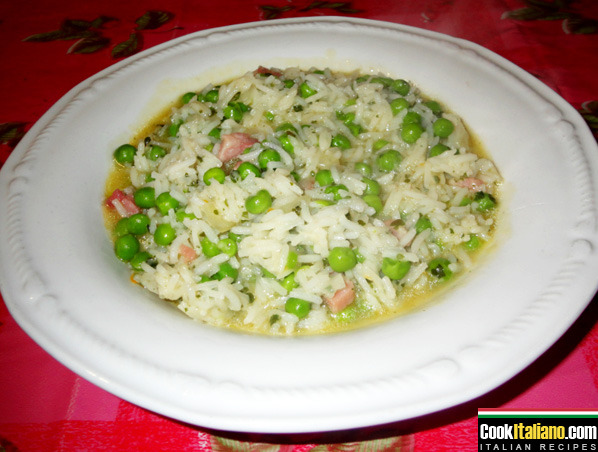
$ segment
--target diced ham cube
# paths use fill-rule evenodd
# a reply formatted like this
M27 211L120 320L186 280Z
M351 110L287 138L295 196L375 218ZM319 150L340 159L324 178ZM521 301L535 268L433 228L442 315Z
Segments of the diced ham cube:
M137 213L141 213L141 210L135 203L132 195L128 195L121 190L117 188L106 201L106 205L110 208L116 209L122 217L127 217Z
M196 251L192 248L184 244L181 244L179 248L179 254L182 258L185 263L189 263L196 259L197 255Z
M218 157L222 162L226 162L242 154L244 150L258 142L258 140L245 133L235 132L236 133L227 134L222 136L220 146L218 153Z
M254 75L260 74L271 75L275 76L276 77L280 77L282 74L282 72L264 67L265 66L260 66L254 71Z
M332 297L324 298L329 308L332 313L337 313L341 311L354 302L355 296L354 285L352 281L348 280L345 280L345 287L336 291Z
M454 183L457 186L464 188L466 188L471 191L475 192L484 191L485 184L482 180L472 177L463 179L459 180Z

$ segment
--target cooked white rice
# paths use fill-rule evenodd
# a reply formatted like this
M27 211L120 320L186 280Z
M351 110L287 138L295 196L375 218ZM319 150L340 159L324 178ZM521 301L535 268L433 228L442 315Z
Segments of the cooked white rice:
M137 236L141 249L151 256L134 269L134 280L163 299L174 302L182 312L202 322L268 334L298 334L340 330L400 311L409 298L431 290L472 267L471 253L491 239L495 221L492 207L497 201L500 176L492 162L476 151L461 119L429 102L411 85L385 77L293 68L266 70L262 68L231 81L188 94L165 122L156 126L135 145L134 161L118 167L128 173L131 185L120 189L128 195L143 187L152 187L157 195L168 192L180 205L162 215L156 207L141 209L150 220L148 232ZM256 163L264 149L276 150L281 160L271 162L256 175L241 177L237 169L240 162ZM232 134L256 140L231 159L222 156L223 138ZM348 248L357 261L344 271L335 271L328 259L332 249ZM268 191L273 201L264 213L249 213L245 201L261 190ZM232 253L207 254L201 245L207 238L213 245L231 238L236 243ZM173 226L176 236L168 245L157 245L153 233L164 222ZM415 111L422 136L409 143L400 135ZM397 279L383 267L383 259L410 262L409 270ZM378 158L391 149L400 152L400 161L389 169L378 165ZM434 123L442 116L455 127L447 138L434 134ZM333 300L344 290L352 291L352 302L338 312ZM204 181L204 174L215 166L224 170L224 182ZM379 182L378 211L363 177ZM289 298L302 300L308 311L298 315L287 303ZM330 182L320 186L314 176L322 169L330 170ZM148 152L157 144L165 150L165 155L155 159ZM404 98L409 107L393 112L394 99ZM440 155L431 156L429 151L439 143L446 146ZM120 217L130 215L118 200L114 205ZM333 137L342 135L348 146L334 146ZM314 93L308 96L300 91L304 82ZM356 162L366 163L372 171L354 166ZM226 117L237 108L242 117ZM291 275L294 279L292 286L282 282ZM335 194L329 188L342 186Z

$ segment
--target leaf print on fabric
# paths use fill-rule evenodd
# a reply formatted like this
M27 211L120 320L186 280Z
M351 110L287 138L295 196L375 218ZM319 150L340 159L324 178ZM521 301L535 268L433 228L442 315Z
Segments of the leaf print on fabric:
M67 53L80 54L88 54L96 52L106 47L110 44L110 39L100 35L93 35L79 40L68 49Z
M565 33L570 34L594 34L598 32L598 20L577 16L579 17L569 17L563 21L563 29Z
M156 29L168 22L174 18L174 14L166 11L150 10L135 21L137 25L137 30L151 30Z
M335 11L347 14L355 14L361 12L361 10L352 7L352 2L340 2L324 1L320 1L316 0L311 3L303 8L299 9L299 11L307 11L315 9L331 9Z
M58 30L40 33L28 36L22 41L29 42L47 42L59 40L73 40L96 36L101 36L101 30L105 24L109 22L118 21L118 19L107 16L100 16L92 21L73 19L65 19Z
M411 452L413 449L413 441L409 435L405 437L400 436L363 441L338 444L321 445L317 446L310 450L310 452Z
M15 147L24 135L27 123L23 122L9 122L7 123L0 123L0 144L4 144L11 147Z
M284 12L292 10L294 8L291 6L286 6L280 7L268 5L260 5L259 8L262 12L263 18L265 20L270 20L275 19L281 16Z
M286 446L281 446L272 444L260 443L253 443L230 439L222 437L211 436L211 448L212 452L285 452L291 450Z
M598 21L594 19L585 17L570 6L575 2L572 0L523 0L525 7L505 12L500 18L523 21L537 21L535 20L547 21L562 20L563 31L568 34L592 34L598 32Z
M0 452L19 452L19 448L12 443L12 442L7 439L0 436Z
M581 115L588 125L593 134L598 142L598 100L591 100L583 103L578 111Z
M122 23L118 18L102 15L91 21L80 19L65 19L58 30L33 34L23 39L23 41L41 43L62 40L78 40L67 50L67 54L90 54L98 52L110 46L113 40L106 33L106 24L113 22ZM131 30L129 38L114 45L111 51L112 58L116 59L130 56L140 51L143 46L142 31L156 30L174 18L174 14L167 11L155 10L149 10L135 20L135 25Z
M61 30L54 30L54 31L39 33L29 36L23 39L23 41L28 42L48 42L57 40L62 39L69 39L64 37L65 33Z
M314 0L309 3L301 2L301 4L295 4L291 1L291 5L281 6L282 7L271 5L260 5L259 8L261 10L263 19L268 20L277 19L287 12L303 13L315 10L331 10L337 13L348 14L356 14L363 11L355 8L354 8L351 1L340 2L324 0Z
M111 54L113 58L121 58L129 56L134 54L138 52L142 47L142 37L140 33L131 33L128 39L118 44L112 49Z

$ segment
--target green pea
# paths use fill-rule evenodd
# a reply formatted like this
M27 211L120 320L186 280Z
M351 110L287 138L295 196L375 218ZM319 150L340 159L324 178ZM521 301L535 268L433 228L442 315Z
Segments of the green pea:
M309 313L311 309L311 302L297 298L291 297L285 302L285 312L296 315L299 319L306 317Z
M272 204L272 197L268 191L264 189L258 191L255 195L248 197L245 202L245 206L248 212L254 214L260 214L265 212Z
M239 234L235 234L235 233L229 231L228 236L231 240L233 240L237 243L239 243L243 238L243 236Z
M463 243L463 247L467 250L469 251L473 251L477 249L481 246L481 241L479 237L474 234L471 234L469 240Z
M437 156L450 149L449 147L441 143L438 143L430 148L429 153L429 157L433 157Z
M222 251L225 254L229 256L234 256L237 252L237 245L235 241L229 238L225 238L220 240L217 245L218 249Z
M135 203L138 207L148 209L155 206L156 202L155 193L155 189L152 187L142 187L134 192L133 198Z
M193 98L197 96L198 95L194 92L186 92L181 98L181 102L184 104L186 104L190 102Z
M388 150L381 154L376 158L376 163L380 171L387 172L394 170L402 161L402 156L398 151L394 150Z
M365 262L366 259L357 248L355 251L356 258L358 263L362 263Z
M182 119L170 124L168 128L168 134L170 137L174 137L177 135L181 125L182 125L184 121Z
M167 223L162 224L158 225L154 234L154 240L156 244L162 246L166 246L170 244L176 238L176 234L175 230L171 225Z
M283 288L288 292L289 292L295 288L299 287L299 285L295 280L295 273L290 273L289 275L285 276L281 282L280 283Z
M397 280L404 278L409 271L411 267L411 262L402 260L387 258L383 258L381 269L382 273L390 278L390 279Z
M342 184L338 184L340 185L331 185L327 187L324 191L324 192L328 194L331 193L333 194L333 198L336 202L337 201L343 198L342 194L339 192L344 191L348 191L347 187Z
M292 270L298 267L298 254L294 251L290 250L287 257L286 265L285 267Z
M235 102L235 107L239 109L242 113L245 113L251 110L251 107L244 103L240 102Z
M493 209L496 205L496 200L491 194L480 191L475 194L474 201L477 202L477 211L482 212L486 212Z
M270 111L266 111L265 113L264 111L264 117L269 121L273 121L275 117L275 115L274 113Z
M372 149L374 151L379 151L389 143L387 140L381 139L379 139L373 144Z
M430 261L428 265L428 270L432 275L436 277L440 280L445 281L451 278L453 274L449 267L450 263L449 259L443 258L435 258Z
M288 134L284 134L280 136L279 135L278 139L282 148L288 153L292 156L294 155L294 146Z
M441 113L442 112L442 108L440 104L436 101L428 101L423 104L428 107L433 113L437 115Z
M295 84L295 82L294 81L290 79L287 79L283 81L284 86L288 89L294 86Z
M356 162L354 167L356 171L360 174L364 176L370 176L372 173L372 169L370 165L366 163L362 162Z
M337 119L338 119L343 122L343 123L348 124L352 123L355 119L356 117L355 113L351 112L349 112L345 113L341 111L337 111L336 114Z
M123 236L116 239L114 247L115 253L117 257L123 261L127 262L131 260L139 250L140 246L139 242L136 237L130 234L127 234Z
M222 139L221 138L221 128L215 127L207 135L218 140Z
M128 223L128 217L127 217L120 219L116 224L113 230L114 235L117 237L121 237L127 234L129 234Z
M328 262L333 271L339 272L339 273L348 271L355 267L357 263L357 258L355 252L351 248L345 247L336 247L329 251Z
M177 221L182 223L185 219L196 219L197 217L192 213L188 213L186 212L184 207L182 208L177 209L175 214Z
M331 143L331 147L337 147L341 149L346 150L351 148L351 143L349 139L345 136L341 134L337 134L332 138Z
M347 324L357 321L361 314L361 308L356 302L352 303L341 311L333 315L334 319L342 323Z
M421 124L421 122L422 118L420 114L414 111L408 111L403 118L402 123L403 125L408 124Z
M128 223L127 226L130 233L136 235L141 235L145 234L148 230L149 224L150 224L150 220L148 216L142 213L132 214L128 219Z
M268 163L271 162L276 162L281 161L281 157L279 153L275 150L271 149L264 149L258 156L258 164L261 169L267 169Z
M203 237L200 242L200 244L203 254L207 257L213 257L221 253L222 251L217 244L211 241L206 237Z
M434 135L444 138L449 137L454 130L454 124L449 120L445 118L440 118L434 122L433 127L433 131Z
M393 81L391 78L387 77L373 77L370 79L370 83L376 83L381 84L386 87L391 86Z
M464 197L459 204L459 206L463 207L472 204L473 200L473 199L468 197Z
M371 194L367 194L362 197L362 198L367 205L374 208L377 215L379 213L383 210L383 204L381 199L379 196Z
M393 116L395 116L400 112L410 106L410 104L406 99L401 97L402 98L397 98L392 100L389 104L390 105Z
M428 217L424 216L421 216L417 221L415 225L415 229L418 234L427 229L432 229L432 224Z
M232 266L229 262L225 262L220 264L218 272L212 276L212 279L218 280L222 280L226 277L231 277L234 281L238 275L238 270Z
M203 97L205 101L214 103L218 102L219 98L219 92L217 89L213 89L209 91L203 96Z
M331 171L327 169L323 169L318 171L315 176L315 181L322 187L333 184L334 182Z
M158 145L153 145L147 150L146 151L146 156L149 160L154 161L158 160L160 158L164 157L166 154L166 150L162 147Z
M232 119L237 122L241 122L243 115L243 111L242 113L241 109L236 106L228 104L223 110L223 113L224 117L228 119Z
M290 132L294 134L295 135L298 133L296 128L291 124L291 123L287 122L278 126L275 130L277 132Z
M171 209L177 209L180 204L178 200L171 196L169 192L162 192L156 199L156 206L162 215L167 215Z
M133 257L130 262L131 267L136 270L142 270L141 265L141 264L145 262L152 257L150 253L143 251L141 251L136 253Z
M305 99L314 95L318 92L316 90L310 86L307 82L303 82L299 87L299 92L301 97Z
M249 162L244 162L238 167L238 171L242 180L245 180L250 174L254 174L256 178L261 176L261 172L259 168L253 164Z
M399 80L394 80L391 85L391 89L403 96L407 95L409 93L410 89L410 84L406 81L402 79L397 79Z
M129 144L123 144L114 151L113 155L116 161L121 164L133 163L134 159L137 149L133 146Z
M414 124L404 124L401 130L401 136L404 141L409 144L415 143L421 136L424 131L421 125L412 123Z
M203 181L207 186L211 185L212 179L222 184L225 182L226 174L222 168L218 167L212 167L205 172L203 176Z
M361 180L366 184L366 187L363 193L365 195L379 195L381 191L380 185L376 180L365 177Z
M353 136L357 137L359 135L364 132L364 128L361 126L357 124L350 122L346 124L346 126L349 130Z

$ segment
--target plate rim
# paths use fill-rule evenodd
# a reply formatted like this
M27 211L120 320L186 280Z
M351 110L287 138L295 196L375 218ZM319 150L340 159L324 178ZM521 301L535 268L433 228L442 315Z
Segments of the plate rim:
M506 65L511 75L514 71L518 80L545 98L558 103L561 110L568 114L567 119L573 120L577 132L587 127L573 107L548 87L535 79L529 74L502 57L477 44L432 31L381 21L343 17L325 16L325 17L282 19L265 22L253 22L198 31L155 46L108 67L75 86L43 115L30 130L12 153L3 168L10 168L18 170L18 166L27 164L28 152L42 133L46 125L52 121L56 114L83 90L110 74L117 74L119 70L143 59L197 38L203 38L219 33L234 33L240 30L249 30L270 29L274 26L317 24L333 23L337 24L345 22L351 26L360 25L371 27L376 30L380 27L391 30L454 43L464 48L478 53L495 64ZM70 362L69 354L59 349L49 350L43 347L64 364L85 378L122 398L131 400L129 387L118 388L114 381L101 381L87 366ZM48 343L47 338L30 323L28 318L22 313L13 299L5 297L5 302L12 315L28 334L40 342ZM235 421L230 419L223 429L251 431L263 431L264 424L255 425L249 429L241 427L245 420ZM332 420L325 428L331 430L361 426L350 423L342 425ZM40 280L27 289L29 294L39 293L43 284ZM168 414L176 418L180 418L172 407L164 406L159 412ZM283 423L275 433L289 433L289 426ZM4 275L0 272L0 288L8 287L9 283L4 280ZM451 407L455 402L464 401L461 397L448 397ZM529 365L539 354L533 353L535 357L530 361L522 364L517 372ZM591 296L585 305L579 307L575 319L591 301ZM487 388L469 396L467 400L488 391ZM20 183L17 176L10 183L18 188ZM208 427L220 428L222 424L218 420L218 425L199 424ZM0 209L5 210L5 200L0 201ZM298 428L298 432L314 431L312 429ZM502 376L496 379L503 382L507 379ZM593 287L592 292L596 291L598 280ZM144 406L148 406L135 400L134 403ZM570 322L559 334L569 328ZM509 377L514 375L511 369L508 373ZM9 171L3 171L0 176L5 175ZM188 418L183 420L195 422Z

